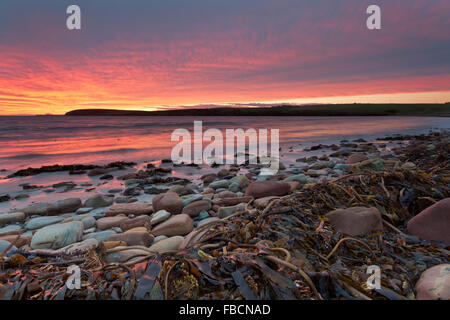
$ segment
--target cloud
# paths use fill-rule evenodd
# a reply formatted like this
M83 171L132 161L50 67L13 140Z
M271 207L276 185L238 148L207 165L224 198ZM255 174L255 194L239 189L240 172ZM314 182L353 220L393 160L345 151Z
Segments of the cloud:
M130 1L77 1L82 10L82 32L65 30L65 9L70 2L44 0L34 3L22 0L3 0L0 5L0 108L2 113L62 113L78 107L116 107L133 109L196 104L259 102L275 100L353 95L450 91L450 48L448 11L450 4L447 0L401 0L379 1L382 11L382 31L370 31L365 27L366 9L370 1L342 0L291 1L287 0L209 1L204 0Z

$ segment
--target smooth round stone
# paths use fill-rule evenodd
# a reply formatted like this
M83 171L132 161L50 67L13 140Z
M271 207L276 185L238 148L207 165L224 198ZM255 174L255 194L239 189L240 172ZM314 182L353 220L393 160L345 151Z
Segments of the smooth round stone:
M25 228L28 230L33 230L42 228L46 226L58 223L64 220L64 218L55 216L51 216L47 217L42 217L34 218L30 220L25 224Z
M81 207L83 208L79 208L75 213L79 215L84 214L86 214L92 211L95 208L87 207Z
M0 225L4 225L8 224L12 222L18 222L24 220L26 214L22 212L16 212L14 213L10 213L0 214Z
M168 238L168 237L164 235L160 235L160 236L155 237L153 241L152 245L160 241Z
M94 217L90 216L84 218L80 221L83 223L84 229L88 229L93 227L96 226L96 219Z
M184 196L182 197L183 203L183 207L184 207L191 203L196 201L201 200L203 199L203 195L199 194L191 196Z
M164 253L178 250L179 246L183 242L184 238L185 237L179 236L174 236L169 238L161 240L154 244L149 248L152 251L162 254Z
M83 234L83 224L78 221L75 221L67 223L63 223L47 226L38 230L33 236L31 242L30 247L33 249L44 249L48 248L53 249L58 249L64 247L73 243L81 241Z
M114 201L114 198L99 194L95 194L97 195L92 196L85 201L84 206L85 207L99 208L103 207L107 207L112 205Z
M196 217L202 211L208 210L211 209L211 202L207 200L200 200L193 202L183 208L182 213L188 215L192 217Z
M218 218L216 217L211 217L207 218L197 222L197 227L199 227L212 221L216 221L221 219Z
M217 181L210 183L208 187L212 188L213 189L217 189L221 188L226 189L228 188L230 182L227 180L221 180Z
M295 175L287 177L284 181L286 182L299 181L304 183L308 180L307 179L306 175L302 174L297 174L299 175Z
M19 225L9 225L7 226L6 226L2 228L0 228L0 234L7 232L14 231L22 229Z
M106 209L104 208L96 208L98 209L94 209L88 213L90 215L97 219L104 217L105 217L106 213Z
M188 215L184 214L179 214L169 218L169 219L159 224L151 231L154 236L164 235L169 236L185 235L192 231L194 222Z
M198 218L201 220L205 219L209 217L209 213L206 211L201 211L199 214Z
M164 210L159 210L159 211L153 214L151 218L150 224L153 225L155 225L164 221L168 219L171 215L168 211Z
M88 234L83 237L83 239L95 239L99 241L107 241L108 237L113 234L116 234L116 232L112 230L104 230L106 231L97 232Z

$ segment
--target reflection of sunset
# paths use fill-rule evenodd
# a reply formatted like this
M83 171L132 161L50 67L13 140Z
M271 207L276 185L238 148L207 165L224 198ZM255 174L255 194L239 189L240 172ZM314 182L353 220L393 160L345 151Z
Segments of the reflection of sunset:
M192 147L194 142L194 121L203 120L203 133L210 128L216 128L222 131L225 155L226 133L225 129L254 128L258 134L258 129L279 129L280 144L283 148L294 145L323 142L348 136L373 135L383 135L387 132L401 131L431 126L440 126L446 123L446 118L402 117L378 117L374 119L367 117L347 117L343 118L321 117L278 117L274 118L262 117L223 117L219 120L215 117L182 117L178 118L168 117L124 117L106 117L99 123L98 118L86 117L65 117L62 124L61 117L25 117L0 118L0 125L4 130L0 132L0 168L24 168L45 165L66 164L105 163L119 160L148 161L170 158L172 147L183 140L171 141L171 133L178 128L188 129L192 136ZM203 149L210 144L210 140L202 140ZM268 142L270 145L270 132L268 132ZM43 125L49 129L42 130ZM248 138L244 144L248 145Z

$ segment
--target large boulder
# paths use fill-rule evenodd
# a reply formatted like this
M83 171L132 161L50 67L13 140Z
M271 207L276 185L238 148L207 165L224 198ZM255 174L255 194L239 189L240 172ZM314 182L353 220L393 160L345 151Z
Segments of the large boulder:
M64 223L47 226L38 230L33 236L30 245L32 249L58 249L69 245L73 243L81 241L83 234L83 224L79 221L72 221L74 222Z
M383 230L383 226L381 213L376 208L356 207L350 207L352 208L334 210L325 215L331 224L336 230L348 235L355 236L360 235L364 235L369 233Z
M77 198L67 198L69 199L59 200L52 204L48 206L47 210L47 214L50 215L54 215L63 213L67 213L74 212L83 205L81 199Z
M257 181L253 182L247 187L245 195L254 197L256 199L271 196L283 196L289 193L291 188L289 184L285 182L279 181Z
M201 211L207 211L211 209L211 202L207 200L198 200L200 201L196 201L189 204L183 208L182 213L185 214L189 215L190 217L194 217L198 216Z
M434 204L421 212L409 221L407 225L408 232L424 240L430 240L441 241L445 243L450 243L450 198L446 198Z
M187 234L193 230L194 222L187 214L179 214L172 217L158 225L151 231L154 236L164 235L169 237L172 236L179 236L177 235L183 236Z
M153 213L153 208L152 204L146 203L131 203L127 204L117 204L109 208L110 209L106 212L106 216L113 216L121 214L127 215L127 216L131 214L138 216L143 215L149 215Z
M114 197L111 197L99 194L96 194L87 199L84 204L84 207L94 208L98 208L105 207L112 205L114 201Z
M417 293L416 298L419 300L450 300L450 264L441 264L428 269L424 272L422 274L419 280L416 285L416 291Z
M182 200L177 193L173 192L166 192L166 193L155 196L152 200L153 208L156 213L160 210L165 210L171 213L172 214L180 214L182 210L183 206L183 202Z

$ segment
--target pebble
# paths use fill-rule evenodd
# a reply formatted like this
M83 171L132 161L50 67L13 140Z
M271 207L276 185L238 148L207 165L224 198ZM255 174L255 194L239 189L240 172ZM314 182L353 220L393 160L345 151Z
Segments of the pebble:
M184 239L184 237L180 236L175 236L159 240L155 243L149 248L150 250L158 253L161 254L178 250L180 246Z
M8 224L12 222L17 222L21 221L25 219L25 213L21 212L16 212L14 213L8 213L0 214L0 226Z
M153 215L151 218L150 224L153 225L159 224L160 223L168 219L171 215L168 211L164 210L160 210L154 214Z
M353 236L369 234L369 233L383 230L383 226L381 214L377 208L356 207L334 210L325 215L328 219L330 223L336 230L348 235Z
M124 216L116 216L112 217L107 217L101 218L96 221L97 227L98 229L103 230L109 229L113 227L118 227L124 221L128 220L128 218Z
M128 246L143 246L148 247L153 242L154 236L148 232L146 231L136 231L134 232L129 232L118 234L113 234L109 236L107 241L122 241L126 242Z
M211 202L207 200L200 200L191 203L187 205L187 206L183 208L182 213L185 214L189 215L190 217L194 217L198 216L201 211L206 211L211 209Z
M220 181L216 181L209 184L209 187L213 189L217 189L222 188L227 189L229 185L230 182L227 180L218 180Z
M34 218L30 220L25 224L25 228L28 230L32 230L39 229L46 226L58 223L64 220L64 218L55 216L56 217L40 217Z
M64 213L74 212L83 205L81 199L77 198L67 198L69 199L59 200L52 204L48 206L47 210L47 214L50 215L54 215Z
M421 212L410 220L407 225L408 232L424 240L430 240L441 241L450 244L450 198L446 198L439 201Z
M242 211L245 210L246 205L245 203L241 203L234 206L222 207L219 208L218 213L217 213L220 218L224 218L236 212Z
M111 206L107 212L106 211L106 216L115 216L121 214L127 215L127 216L132 214L136 216L145 215L149 215L153 213L153 208L152 204L148 203L133 203L129 204L118 204Z
M43 249L47 248L52 249L58 249L64 247L73 243L81 241L83 234L83 224L78 221L73 221L73 222L57 224L52 225L44 227L38 230L33 236L30 245L32 249Z
M299 181L306 184L307 178L305 174L298 174L296 175L290 176L285 179L284 181L286 182Z
M155 212L159 211L160 210L165 210L171 213L172 214L180 214L182 210L183 206L183 202L182 200L177 193L171 192L165 192L167 193L156 195L152 200L153 208Z
M107 207L113 204L114 200L114 198L99 194L95 195L90 197L85 201L84 206L85 207L98 208L104 207Z
M256 199L265 197L270 196L282 196L287 195L290 191L290 186L288 183L280 181L257 181L251 183L247 188L245 195L254 197Z
M190 217L189 215L185 214L180 214L171 217L167 220L158 225L151 231L154 236L164 235L169 236L175 236L179 235L183 236L187 234L193 230L194 221Z
M151 217L147 216L148 215L144 215L135 218L126 220L120 223L120 228L124 231L125 231L138 227L142 227L149 228L151 224Z

